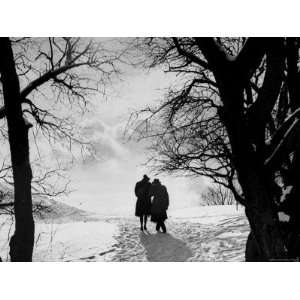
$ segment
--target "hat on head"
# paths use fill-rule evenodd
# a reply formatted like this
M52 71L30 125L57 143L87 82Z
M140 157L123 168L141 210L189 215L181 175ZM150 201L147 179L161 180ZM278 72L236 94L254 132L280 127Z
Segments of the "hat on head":
M143 179L145 180L149 180L150 178L145 174L144 176L143 174Z

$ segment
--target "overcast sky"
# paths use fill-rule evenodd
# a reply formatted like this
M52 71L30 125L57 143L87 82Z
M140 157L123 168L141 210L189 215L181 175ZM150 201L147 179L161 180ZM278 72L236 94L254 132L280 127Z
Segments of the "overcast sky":
M152 180L155 176L143 165L147 159L147 152L144 144L133 141L127 143L123 136L124 130L131 113L148 105L155 104L155 101L161 101L166 90L174 80L174 75L164 73L162 69L157 69L149 71L128 66L123 66L121 80L114 81L105 98L99 95L92 98L92 109L78 120L79 124L86 139L91 142L96 150L96 157L92 157L84 162L80 159L76 161L69 174L72 180L71 187L74 191L65 201L69 204L87 210L108 215L134 215L134 210L136 198L134 194L134 187L137 181L141 180L143 174L147 174ZM162 175L157 176L167 188L170 195L170 210L198 205L200 201L200 195L208 182L203 177L193 181L189 178L184 178ZM36 156L42 153L43 157L39 162L43 168L48 164L53 166L53 159L62 158L67 151L66 149L60 149L58 145L54 145L55 150L54 154L47 143L39 141L38 152L31 135L31 161L35 160ZM0 149L0 155L6 157L8 153L7 145ZM39 104L52 103L53 99L49 101L40 97ZM33 163L33 173L36 174L36 169Z
M122 139L124 128L132 111L162 99L165 90L172 81L172 77L161 70L146 71L129 68L125 73L122 81L114 85L114 92L111 93L106 101L100 98L94 100L95 109L86 115L82 121L85 133L93 143L100 159L89 161L85 164L79 163L74 167L71 174L72 180L72 186L76 189L67 200L69 204L100 213L113 215L128 214L134 215L135 196L133 191L136 182L146 173L153 179L153 175L143 164L147 158L146 150L143 144L134 142L127 143ZM178 208L198 205L200 200L200 194L205 185L205 180L201 178L194 180L161 175L158 176L168 189L171 201L170 209L173 210Z

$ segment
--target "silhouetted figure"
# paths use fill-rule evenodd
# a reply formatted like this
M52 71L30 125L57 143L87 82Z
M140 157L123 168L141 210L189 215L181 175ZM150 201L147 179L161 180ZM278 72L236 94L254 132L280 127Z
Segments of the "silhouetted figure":
M151 221L155 223L156 223L156 230L159 231L161 227L164 233L166 233L166 227L164 223L164 222L167 218L167 214L166 212L168 208L169 204L169 196L166 187L160 183L159 179L154 179L150 189L150 197L153 197L151 208Z
M151 184L149 181L149 177L146 175L144 175L142 180L136 183L135 190L135 194L137 197L136 207L135 212L135 216L140 217L141 230L147 230L147 218L151 213L151 202L149 194Z

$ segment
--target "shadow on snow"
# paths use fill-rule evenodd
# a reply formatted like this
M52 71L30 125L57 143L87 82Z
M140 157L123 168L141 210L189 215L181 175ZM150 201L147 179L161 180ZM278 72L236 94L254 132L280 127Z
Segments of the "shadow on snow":
M155 262L181 262L186 261L193 256L192 252L185 242L179 239L174 237L168 233L165 234L161 233L154 234L150 234L140 233L140 239L141 243L145 249L146 253L147 260Z

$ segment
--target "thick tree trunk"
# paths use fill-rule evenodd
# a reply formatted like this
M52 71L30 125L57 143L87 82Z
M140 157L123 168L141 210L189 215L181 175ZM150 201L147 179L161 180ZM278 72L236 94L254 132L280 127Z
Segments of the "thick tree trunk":
M287 258L287 254L280 230L277 222L274 217L267 212L260 214L255 210L250 212L246 207L246 214L250 224L251 230L247 242L246 246L245 259L247 261L278 261L283 260Z
M220 115L221 119L226 127L232 149L232 161L237 171L238 179L243 191L246 202L246 214L249 221L253 237L259 246L259 256L255 260L263 261L279 260L285 258L286 254L284 243L280 231L277 213L275 207L274 194L268 178L268 174L265 174L263 162L260 156L256 153L257 149L252 145L251 136L246 125L247 123L238 104L243 102L243 88L238 89L239 83L237 79L230 84L231 88L227 89L222 95L228 99L227 103Z
M245 261L248 262L258 262L263 261L263 260L260 249L258 245L252 232L250 232L248 236L246 244L245 257Z
M34 222L32 212L32 207L31 184L32 175L29 157L29 151L28 130L30 126L24 120L22 111L20 95L20 90L18 78L15 67L13 54L9 38L0 38L0 68L6 116L8 125L8 131L14 182L14 200L15 222L15 231L10 243L10 251L11 261L32 261L32 257L34 241Z
M243 190L246 201L245 211L252 231L253 238L258 245L259 249L257 252L259 253L255 260L260 261L267 261L285 259L286 255L285 247L278 220L277 211L275 207L274 194L267 181L261 168L259 168L259 162L249 159L250 154L244 156L242 152L239 159L244 161L243 166L238 166L237 170L239 174L239 181Z
M223 105L219 110L220 118L226 128L230 142L232 153L231 160L237 172L237 176L245 198L246 213L251 227L252 233L251 237L257 242L259 248L257 260L267 261L285 258L286 254L284 242L281 236L275 205L278 195L272 177L265 168L264 164L265 128L267 118L276 101L282 82L284 62L284 39L260 39L252 38L248 40L236 59L227 56L225 51L211 38L198 38L197 43L213 72L217 83ZM263 87L259 92L259 96L256 100L254 113L246 115L244 99L244 92L254 71L258 68L265 54L267 57L267 69L264 80Z

